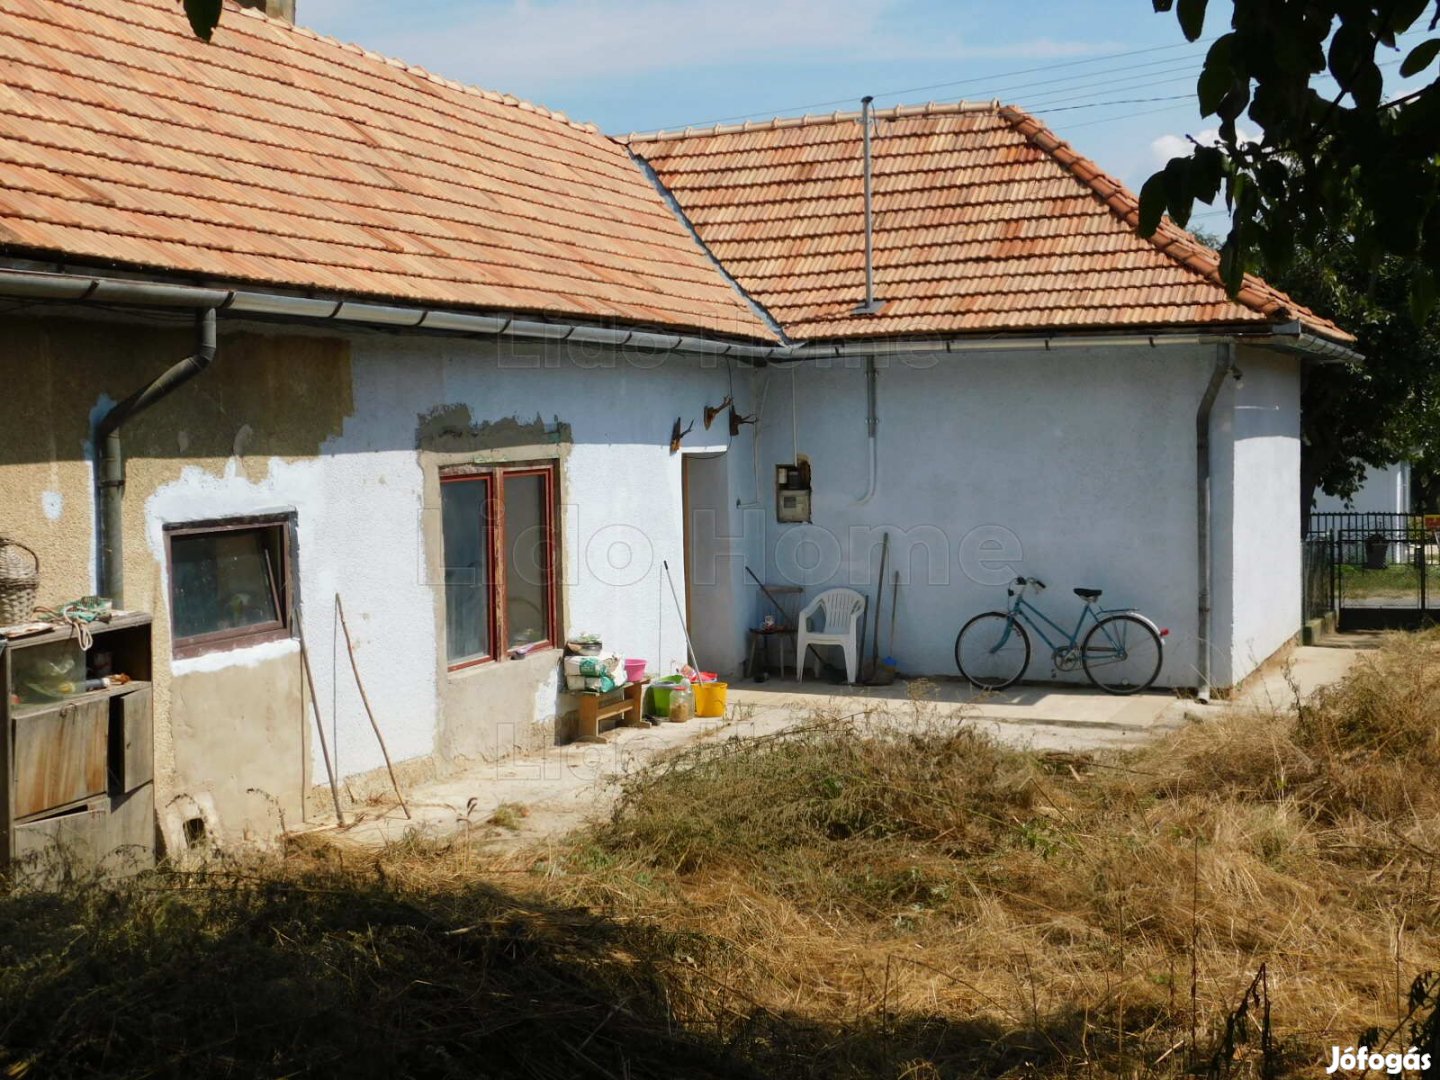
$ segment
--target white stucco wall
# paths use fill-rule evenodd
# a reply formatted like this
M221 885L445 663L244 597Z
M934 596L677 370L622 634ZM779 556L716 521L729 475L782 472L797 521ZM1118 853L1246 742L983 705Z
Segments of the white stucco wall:
M1301 577L1299 445L1300 418L1299 359L1264 350L1242 350L1236 355L1240 381L1227 380L1217 401L1212 438L1217 497L1215 543L1214 685L1225 686L1238 682L1296 636L1301 622Z
M873 597L882 531L892 532L890 568L903 571L894 654L905 672L954 675L953 644L958 629L971 615L1005 605L1005 583L1016 575L1039 576L1051 587L1039 603L1069 629L1081 609L1072 586L1103 588L1105 606L1137 606L1171 631L1161 683L1186 687L1196 684L1195 412L1214 363L1213 346L951 354L932 358L881 359L878 380L879 485L868 504L864 363L765 371L755 375L767 400L762 437L764 468L792 459L791 382L795 384L794 448L813 463L814 508L812 525L778 525L769 489L763 519L771 580L793 580L805 587L807 600L829 585L848 585ZM1295 539L1298 442L1293 426L1298 381L1293 366L1269 379L1258 364L1241 404L1281 410L1287 434L1259 437L1260 411L1242 417L1244 468L1268 475L1263 487L1244 486L1242 496L1257 499L1244 516L1247 594L1266 612L1263 618L1247 609L1235 618L1255 650L1274 638L1273 628L1288 619L1288 634L1298 628L1298 573L1287 556L1276 561L1258 539ZM1036 640L1030 678L1051 676L1043 643ZM1216 405L1217 423L1232 423L1233 393L1227 388ZM1234 502L1228 470L1216 480L1216 505ZM1232 646L1228 633L1216 651L1231 668Z
M684 641L661 563L667 560L683 603L686 587L682 543L681 456L668 452L673 420L695 421L684 447L725 453L719 460L751 484L750 434L731 442L723 419L706 431L699 417L705 404L718 404L733 383L740 408L747 409L749 376L730 373L724 362L687 357L621 357L601 349L567 352L511 343L372 335L352 339L353 413L317 457L295 461L236 459L221 478L195 468L153 495L146 506L147 537L162 568L165 523L276 510L295 511L301 618L337 770L342 777L379 769L384 763L354 685L334 616L333 597L340 592L368 693L396 761L444 751L468 755L503 754L505 733L555 722L556 665L531 661L523 678L512 661L449 675L435 628L439 589L427 580L425 522L439 512L427 502L416 426L438 406L466 405L475 424L513 419L569 424L572 441L559 449L564 630L602 633L608 648L652 661L652 667L666 672L684 661ZM176 662L214 669L255 663L250 649ZM442 717L448 679L466 679L466 715ZM315 782L325 778L318 746L313 747ZM442 747L436 739L443 726L449 736Z
M1398 462L1382 467L1367 467L1362 484L1349 501L1317 491L1313 509L1318 512L1403 513L1411 513L1410 466L1409 462Z
M560 464L563 629L600 632L608 646L664 672L685 661L684 637L661 563L667 561L683 606L687 593L681 460L691 454L692 634L702 665L733 676L744 657L745 633L768 610L744 568L768 581L801 583L810 598L829 585L851 585L874 596L882 531L892 531L891 567L903 574L894 653L906 673L954 674L954 634L969 615L1003 605L1006 581L1023 572L1051 583L1041 605L1068 625L1081 610L1071 586L1103 587L1107 606L1137 606L1171 629L1163 683L1194 685L1196 652L1194 411L1212 367L1213 349L1171 347L988 353L880 360L877 490L868 502L864 362L750 370L690 357L620 357L599 349L576 353L502 343L376 334L351 339L352 412L316 456L285 459L236 454L221 475L193 467L157 489L145 502L145 539L164 572L164 524L279 510L295 512L301 620L338 773L370 773L384 764L350 674L332 611L341 593L368 692L395 760L488 758L557 728L557 679L553 655L448 673L437 619L435 458L420 449L420 427L438 408L464 406L469 424L537 421L569 436L548 450ZM1292 361L1246 357L1244 387L1227 383L1216 406L1217 683L1240 677L1298 627L1298 420L1298 370ZM813 464L814 523L784 527L774 521L773 467L798 453ZM294 665L293 653L274 645L176 662L176 677ZM700 414L729 394L760 423L731 439L723 413L707 431ZM667 445L677 415L690 430L678 455ZM1051 670L1038 641L1030 677L1046 679ZM312 779L324 782L318 744L311 742Z

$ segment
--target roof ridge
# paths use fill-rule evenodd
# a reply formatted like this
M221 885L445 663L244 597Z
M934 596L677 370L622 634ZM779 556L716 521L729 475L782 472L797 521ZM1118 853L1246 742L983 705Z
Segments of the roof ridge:
M483 88L439 75L419 66L316 31L310 28L270 16L261 10L240 5L236 0L223 0L226 12L239 17L261 20L268 24L352 54L383 63L417 78L451 90L476 96L491 102L517 108L591 134L603 135L596 123L576 121L564 113L515 96Z
M997 114L1030 142L1046 152L1069 173L1091 190L1114 213L1132 227L1138 227L1140 212L1139 200L1127 187L1059 137L1043 122L1019 106L1005 105L997 108ZM1212 284L1224 289L1225 285L1220 269L1220 254L1165 215L1155 233L1146 239L1159 251ZM1235 301L1263 316L1290 319L1307 318L1317 324L1330 322L1254 274L1245 273Z
M863 117L860 111L837 111L829 114L806 114L796 117L776 117L761 121L747 120L742 123L726 123L670 130L666 129L611 136L625 146L637 142L653 142L771 130L778 130L823 124L856 121ZM912 117L987 112L998 113L1002 107L999 99L984 101L961 101L946 103L929 102L915 105L898 105L885 109L872 110L872 119L894 120Z

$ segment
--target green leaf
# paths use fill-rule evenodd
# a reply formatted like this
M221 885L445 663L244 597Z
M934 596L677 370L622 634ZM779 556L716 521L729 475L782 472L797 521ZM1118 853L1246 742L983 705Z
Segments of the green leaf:
M1389 15L1387 28L1394 33L1404 33L1421 16L1430 5L1431 0L1396 0Z
M1220 272L1228 295L1232 297L1236 296L1243 282L1244 272L1244 261L1239 249L1238 240L1239 230L1238 226L1231 231L1221 248L1220 255Z
M1156 232L1165 209L1167 201L1164 172L1151 175L1142 187L1139 200L1140 216L1137 230L1142 237L1150 237Z
M1342 23L1331 39L1328 60L1330 73L1342 90L1349 92L1368 58L1373 64L1374 40L1362 26L1355 22Z
M214 29L218 26L223 8L222 0L184 0L185 11L195 36L207 42L211 40Z
M1193 203L1191 176L1191 158L1176 158L1169 161L1162 172L1167 208L1172 219L1175 223L1184 228L1188 222Z
M1400 66L1399 73L1402 78L1412 77L1431 65L1440 51L1440 38L1432 38L1415 47L1406 57Z
M1217 39L1210 48L1197 83L1197 94L1202 117L1216 113L1234 85L1235 75L1231 59L1231 47L1234 35L1229 33Z
M1198 40L1203 31L1207 0L1178 0L1177 16L1181 26L1182 31L1187 39L1192 42Z

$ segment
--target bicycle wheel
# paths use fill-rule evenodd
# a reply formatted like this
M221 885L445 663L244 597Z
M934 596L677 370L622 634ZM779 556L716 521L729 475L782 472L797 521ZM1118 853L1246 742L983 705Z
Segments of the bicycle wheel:
M974 617L963 626L956 639L955 656L960 673L973 685L981 689L998 690L1009 686L1022 676L1030 660L1030 642L1022 625L1005 612L988 612Z
M1163 659L1163 647L1160 637L1149 623L1133 615L1119 614L1102 618L1087 634L1081 646L1081 656L1085 673L1095 686L1109 693L1119 695L1133 694L1151 686L1158 676Z

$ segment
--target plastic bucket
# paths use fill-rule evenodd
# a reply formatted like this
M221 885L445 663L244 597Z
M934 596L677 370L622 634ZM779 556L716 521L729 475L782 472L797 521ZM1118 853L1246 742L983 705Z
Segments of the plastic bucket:
M644 659L626 659L624 662L626 682L637 682L644 677L648 661Z
M694 687L696 716L709 718L723 717L725 713L728 684L724 682L697 683Z
M668 717L670 701L670 692L672 688L685 682L684 677L676 675L654 681L650 684L651 708L649 715Z

